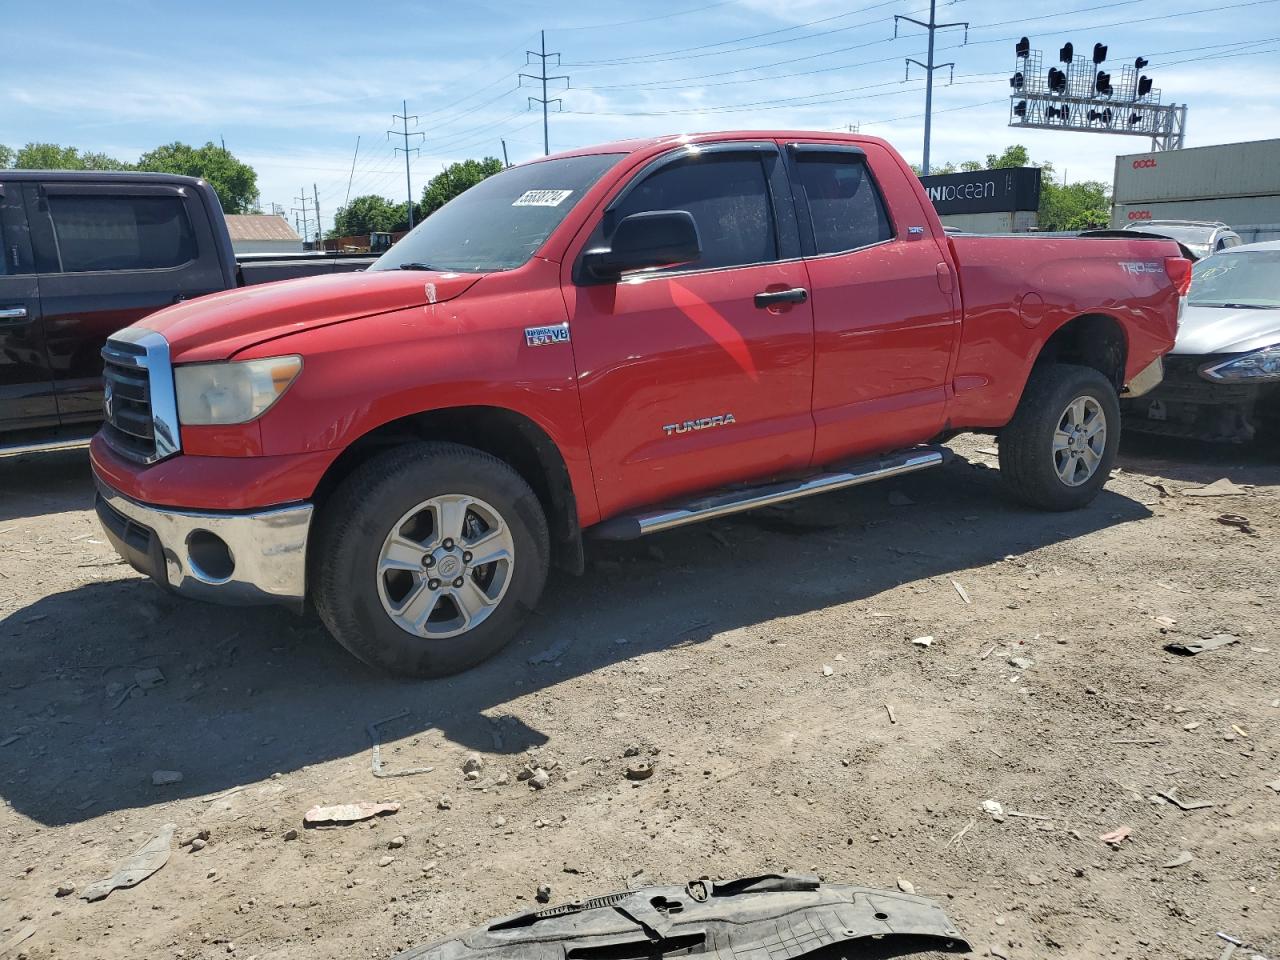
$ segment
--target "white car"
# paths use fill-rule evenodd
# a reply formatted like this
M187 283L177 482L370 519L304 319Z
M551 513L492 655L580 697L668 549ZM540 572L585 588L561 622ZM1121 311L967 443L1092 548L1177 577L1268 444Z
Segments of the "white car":
M1148 394L1122 402L1125 429L1194 439L1245 442L1258 438L1280 445L1280 240L1227 248L1195 263L1187 306L1173 350L1164 358L1164 381Z
M1166 219L1134 222L1126 225L1124 230L1151 234L1169 238L1179 242L1190 252L1192 259L1199 260L1240 245L1243 239L1225 223L1219 222Z

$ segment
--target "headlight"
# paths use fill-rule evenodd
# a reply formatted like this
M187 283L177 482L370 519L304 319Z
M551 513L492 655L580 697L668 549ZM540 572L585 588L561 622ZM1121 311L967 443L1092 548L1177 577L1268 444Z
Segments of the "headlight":
M301 371L303 359L297 355L257 360L194 364L177 366L174 371L179 422L184 425L238 424L250 421L264 413L287 389Z
M1218 381L1231 382L1268 381L1280 380L1280 343L1242 356L1201 369L1201 374L1207 378Z

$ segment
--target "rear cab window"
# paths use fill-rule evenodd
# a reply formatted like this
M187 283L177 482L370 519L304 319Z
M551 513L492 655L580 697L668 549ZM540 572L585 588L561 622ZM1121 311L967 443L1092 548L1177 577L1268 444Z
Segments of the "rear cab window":
M792 144L789 148L793 185L801 221L801 238L806 255L821 256L854 251L893 239L894 231L883 197L864 152L858 147L815 144Z
M75 194L54 193L46 198L53 231L58 273L160 269L179 267L195 259L197 251L195 234L182 197Z

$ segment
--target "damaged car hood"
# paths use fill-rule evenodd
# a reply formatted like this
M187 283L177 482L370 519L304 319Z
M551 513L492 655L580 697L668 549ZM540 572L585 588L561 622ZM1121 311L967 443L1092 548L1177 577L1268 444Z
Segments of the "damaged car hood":
M176 363L227 359L241 350L267 340L313 328L396 310L438 304L459 296L485 275L416 270L355 272L309 277L239 288L180 303L146 317L136 325L163 333Z
M888 939L894 947L962 953L971 948L938 905L926 898L844 884L827 884L812 876L777 874L724 882L696 879L683 886L651 886L510 916L455 936L403 952L396 960L619 960L623 958L654 958L668 954L730 958L758 957L764 960L791 960L838 944L844 957L856 958L873 945L881 957Z
M1183 355L1207 355L1246 352L1280 343L1280 308L1243 308L1187 305L1172 353Z

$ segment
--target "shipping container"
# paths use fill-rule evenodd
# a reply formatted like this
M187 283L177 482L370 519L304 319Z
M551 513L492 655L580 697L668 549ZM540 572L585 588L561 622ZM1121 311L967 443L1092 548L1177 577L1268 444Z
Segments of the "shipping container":
M1146 220L1186 219L1224 222L1247 242L1280 238L1280 139L1274 139L1158 152L1117 156L1115 169L1112 226L1121 227Z

